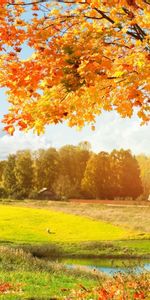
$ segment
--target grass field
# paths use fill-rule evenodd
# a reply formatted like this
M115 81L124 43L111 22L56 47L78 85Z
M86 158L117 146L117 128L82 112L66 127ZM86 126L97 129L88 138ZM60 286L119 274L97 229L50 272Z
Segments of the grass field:
M27 200L25 201L19 201L15 203L13 201L13 205L26 207L39 208L43 208L62 212L76 215L88 217L95 220L99 220L103 221L132 230L140 231L141 232L150 233L150 205L145 207L141 201L141 207L136 204L133 206L123 206L115 205L117 206L111 205L106 205L98 203L83 203L71 202L49 201L35 201Z
M130 207L112 207L96 204L78 204L58 202L22 201L23 202L14 203L7 205L0 205L0 243L19 245L31 245L30 249L39 256L43 256L55 254L59 256L62 255L91 256L121 256L126 257L131 256L146 255L150 255L150 242L148 228L150 221L148 208ZM139 224L142 228L137 227L137 221L141 212L141 218ZM51 234L47 234L47 228L51 230ZM52 244L55 248L51 247Z
M85 216L95 220L102 220L118 226L138 231L150 233L150 206L144 207L140 207L136 205L134 206L115 206L111 205L107 206L102 204L93 203L95 204L81 203L75 203L51 201L43 203L42 201L36 202L31 203L27 201L24 205L30 205L34 207L39 206L44 207L48 209L52 209L57 211L61 211L66 213L70 213L76 215Z
M16 207L1 205L0 208L0 241L5 241L19 243L37 243L60 242L102 241L114 240L127 239L131 237L134 233L129 230L107 223L103 221L92 220L87 217L81 216L76 216L68 214L61 212L52 211L44 209L40 209ZM47 228L51 229L51 234L47 234Z
M50 257L54 259L63 257L86 258L90 257L94 259L97 257L119 257L123 258L138 255L143 257L148 255L150 247L149 233L147 228L144 224L144 212L140 207L132 208L108 207L98 204L78 204L78 207L71 203L41 202L25 201L21 202L5 204L0 205L0 300L43 299L69 299L64 297L76 289L80 293L86 293L83 299L97 299L94 292L88 294L88 290L92 291L94 287L105 282L106 276L101 274L96 274L84 268L78 269L67 269L61 263L42 259ZM145 211L145 223L149 225L148 208ZM140 215L141 210L141 221L139 222L142 228L137 226L136 218ZM74 296L72 299L78 300L79 296ZM139 279L135 277L136 284L138 285ZM51 234L47 233L47 228L51 230ZM86 287L85 291L81 286ZM143 288L146 294L146 288Z

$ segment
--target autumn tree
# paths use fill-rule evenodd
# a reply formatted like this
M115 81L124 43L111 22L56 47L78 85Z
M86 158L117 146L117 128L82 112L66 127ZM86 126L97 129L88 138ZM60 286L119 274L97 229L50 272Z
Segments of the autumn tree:
M35 157L35 186L37 190L37 191L45 187L51 191L53 191L53 185L56 179L58 178L59 174L59 156L57 150L54 148L50 148L46 150L42 149L36 152Z
M83 141L78 144L78 148L83 151L86 151L88 154L91 150L91 146L90 142L86 141Z
M122 170L122 157L120 151L116 150L113 150L110 154L110 159L111 177L111 193L112 199L115 198L119 197L121 196L122 184L121 178Z
M29 150L25 150L23 151L18 151L16 155L15 166L14 171L16 179L16 190L17 188L16 197L19 198L23 198L28 197L30 192L32 188L33 176L33 164L32 155L30 151Z
M140 176L142 181L143 189L143 197L146 201L147 200L149 195L150 195L150 157L145 155L141 155L143 154L136 156L136 158L138 162L140 169Z
M66 200L70 198L75 192L74 186L71 184L69 176L66 175L64 176L60 174L58 174L58 179L57 177L53 185L53 189L55 194L55 197L60 200Z
M15 167L16 155L9 155L7 160L3 176L3 184L8 194L8 196L12 196L11 197L15 195L17 187L16 186L16 180L15 171L14 173Z
M87 163L87 165L85 171L84 176L81 183L82 189L86 196L90 198L90 197L94 198L98 197L97 184L96 186L97 174L97 156L96 154L92 154Z
M120 196L125 198L126 197L131 197L134 199L141 195L143 193L143 189L141 180L140 175L140 169L137 161L135 157L135 156L132 155L130 150L125 150L121 149L119 154L120 156L120 162L121 168L120 173L120 177L119 179L121 188L120 189Z
M80 197L81 195L81 182L85 171L86 165L90 155L89 148L89 143L87 148L87 145L79 144L78 146L68 145L64 146L59 150L60 162L60 175L64 176L70 183L70 196L75 197Z
M98 194L99 198L103 199L110 198L111 188L111 172L110 161L110 157L108 153L106 152L100 152L97 156L97 178L96 182Z
M129 150L123 150L123 149L119 151L115 150L110 154L105 152L101 152L95 156L95 154L89 159L84 175L82 182L82 188L90 195L95 198L104 199L108 199L106 198L112 199L117 198L125 198L130 197L134 199L141 195L143 192L142 182L141 182L139 165L136 159Z
M87 164L87 166L82 183L82 187L90 193L95 197L101 199L103 199L110 198L111 190L111 178L110 159L109 154L105 152L100 152L99 154L95 155L91 158Z
M7 193L5 188L4 187L3 181L4 171L6 166L6 162L7 161L3 160L1 161L0 162L0 198L6 198L7 197Z
M3 177L4 171L6 166L6 162L7 161L3 160L1 161L0 162L0 185L2 185Z
M1 0L0 17L1 26L0 41L0 86L6 88L10 109L9 113L4 117L5 129L12 135L16 124L21 130L34 129L37 133L42 133L46 124L57 123L67 119L69 125L82 127L86 122L93 124L96 115L100 114L103 110L115 110L123 117L131 117L133 110L137 111L139 117L146 123L150 120L150 44L149 32L150 4L149 0L104 0L51 0L37 0L31 1ZM24 45L30 48L31 55L24 59Z

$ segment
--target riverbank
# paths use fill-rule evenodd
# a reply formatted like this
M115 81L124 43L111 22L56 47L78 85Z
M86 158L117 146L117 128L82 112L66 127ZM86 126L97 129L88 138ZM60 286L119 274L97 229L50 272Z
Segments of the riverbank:
M0 299L18 300L27 299L46 299L50 299L51 296L54 299L62 299L62 297L70 293L70 289L79 287L81 283L88 288L93 288L97 283L98 279L102 280L107 277L98 272L96 274L91 270L86 269L88 268L81 268L67 269L63 264L59 263L36 258L32 256L28 251L28 253L20 249L16 249L9 247L0 247Z
M134 240L130 241L126 240L127 241L100 242L96 241L75 243L57 243L53 244L51 243L47 244L43 244L33 245L29 244L17 246L14 243L14 247L19 247L26 251L31 252L33 256L40 258L52 258L56 259L63 258L84 258L82 259L91 258L103 258L116 259L114 258L123 259L150 259L149 247L150 247L150 240L142 240L142 247L141 244L141 240Z
M130 273L126 274L116 274L112 276L107 276L103 273L92 268L92 269L83 266L77 267L65 267L65 265L61 263L40 259L20 249L16 249L8 247L0 247L0 299L3 300L42 300L52 300L73 299L77 300L82 299L86 300L91 299L105 299L103 294L107 294L110 297L107 299L113 299L118 300L120 296L125 295L131 297L125 299L149 299L149 294L150 274L146 272L139 274ZM139 296L139 298L135 298L135 296Z

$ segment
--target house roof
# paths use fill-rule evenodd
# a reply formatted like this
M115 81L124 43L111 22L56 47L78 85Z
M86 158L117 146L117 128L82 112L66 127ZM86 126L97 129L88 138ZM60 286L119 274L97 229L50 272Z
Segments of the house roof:
M40 193L44 192L48 190L49 189L45 187L43 188L42 189L37 192Z

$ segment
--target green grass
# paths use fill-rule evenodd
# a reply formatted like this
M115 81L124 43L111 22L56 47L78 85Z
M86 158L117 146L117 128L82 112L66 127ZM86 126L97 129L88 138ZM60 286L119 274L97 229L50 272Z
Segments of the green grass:
M88 217L78 216L50 210L19 207L15 207L2 205L0 207L0 241L6 242L23 243L40 243L69 242L98 241L117 240L130 238L134 233L129 230L123 229L121 227L112 225L103 221L92 220ZM48 234L46 230L49 227L53 234Z
M148 240L144 240L140 239L142 240L132 240L124 241L120 241L116 244L121 248L125 248L125 247L130 250L130 249L134 249L135 252L140 253L138 252L145 254L145 253L150 254L150 239Z
M15 286L20 285L21 292L17 291L15 296L15 294L11 295L7 294L0 296L0 299L8 299L19 300L33 297L37 300L40 296L40 300L42 297L48 299L51 297L61 297L68 294L70 289L78 287L81 283L87 287L87 288L92 287L96 285L96 281L91 279L87 279L83 277L77 277L62 273L58 274L58 273L53 274L46 272L13 272L9 273L0 273L0 282L7 282L11 283ZM64 292L64 289L68 289L68 291Z
M0 286L4 283L12 284L13 289L9 291L5 294L0 293L0 300L17 300L28 299L41 300L64 299L64 297L70 294L72 289L75 290L80 290L84 291L82 287L84 287L92 292L92 288L102 286L105 282L110 280L108 276L103 275L97 271L96 272L84 267L76 268L75 269L69 268L66 269L62 264L38 259L33 257L30 253L26 253L20 249L16 249L8 247L0 247ZM93 297L91 298L90 294L81 299L99 299L95 296L93 291ZM134 276L139 285L140 276L139 278ZM145 280L146 273L143 278L146 285L149 284ZM77 300L80 298L79 297L73 298ZM88 261L82 262L88 264ZM113 282L115 278L111 281ZM73 299L69 297L68 299Z
M77 287L81 283L87 287L91 287L97 284L97 280L95 274L91 271L79 269L66 269L63 264L38 259L33 257L31 254L25 252L20 249L16 249L8 247L0 247L0 285L4 283L8 283L13 285L13 293L8 291L8 293L3 295L0 292L0 299L11 299L15 300L24 299L28 299L29 297L33 297L37 300L39 296L39 298L49 299L55 296L60 297L70 292L70 289ZM62 289L68 289L65 291Z

